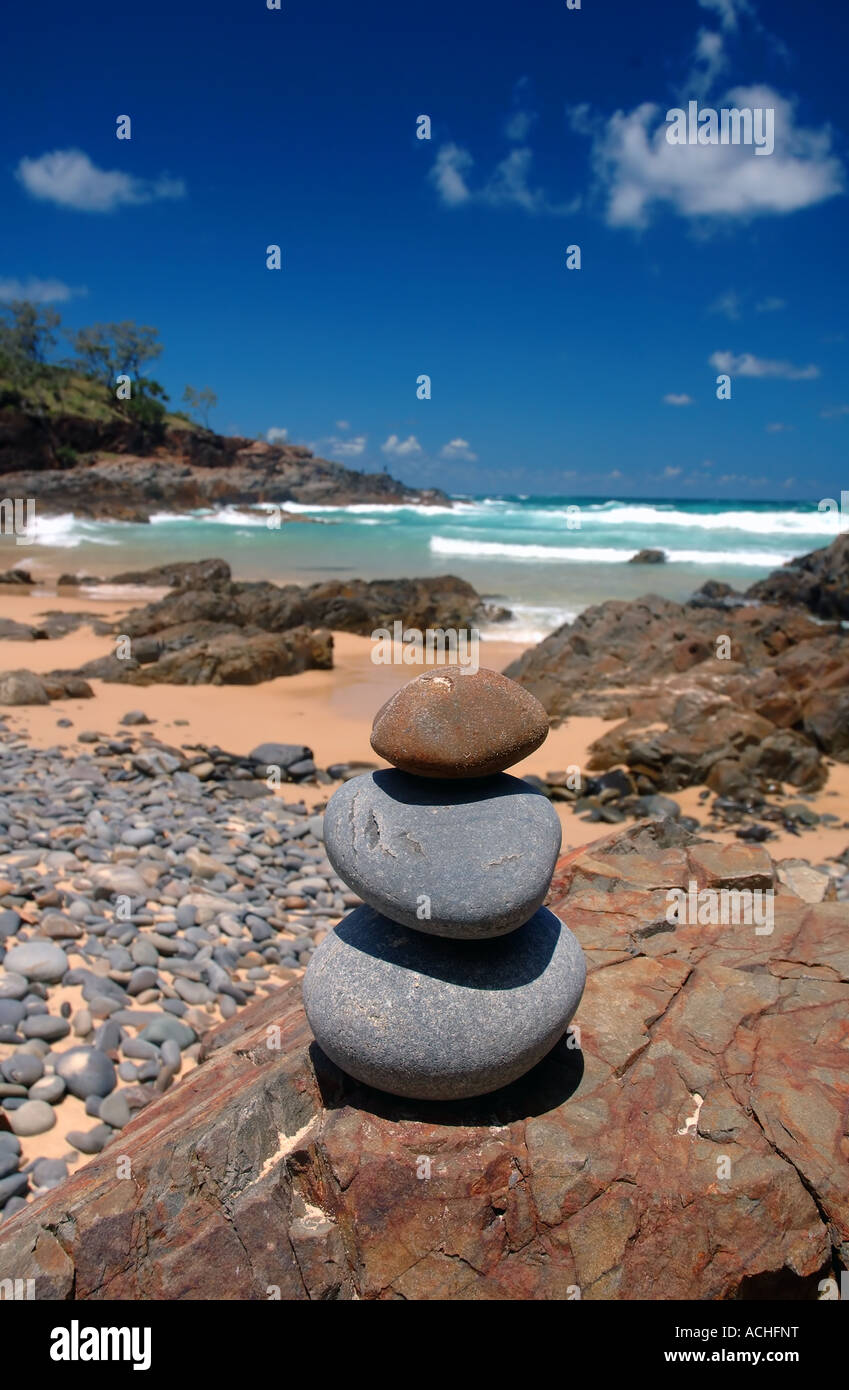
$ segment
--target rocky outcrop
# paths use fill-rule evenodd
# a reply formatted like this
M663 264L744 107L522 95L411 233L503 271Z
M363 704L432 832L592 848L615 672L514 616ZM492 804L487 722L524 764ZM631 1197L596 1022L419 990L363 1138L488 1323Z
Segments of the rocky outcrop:
M202 624L217 623L278 633L300 625L319 626L365 635L399 621L410 628L469 628L486 616L482 600L472 585L451 575L413 579L325 581L305 586L290 584L281 586L262 581L193 583L131 613L122 623L122 631L132 638L157 636L166 641L188 629L195 631Z
M157 582L174 579L178 587L161 599L136 610L121 619L114 632L130 638L130 653L97 658L82 666L79 676L131 684L252 684L309 669L331 669L333 643L330 628L366 635L399 621L407 628L469 628L486 617L510 616L506 610L489 610L471 585L452 576L421 579L337 581L302 587L261 582L230 583L228 567L221 561L204 561L196 568L163 567L155 572ZM147 571L123 582L145 582L153 572ZM61 679L71 673L56 672Z
M803 607L819 617L826 619L849 619L849 532L845 532L828 546L792 560L783 567L750 587L746 592L745 598L764 603L778 603Z
M523 1080L475 1102L400 1102L350 1081L312 1046L296 983L251 1006L206 1037L202 1065L134 1118L99 1157L0 1227L1 1276L35 1280L38 1299L356 1299L473 1300L814 1298L817 1282L849 1264L849 1177L845 1149L847 1009L849 998L846 904L807 902L789 891L762 848L697 842L670 822L635 827L561 859L549 903L577 934L588 960L589 980L569 1038ZM773 932L757 935L754 925L669 924L668 890L775 890Z
M294 445L278 445L187 428L142 433L133 421L120 420L101 425L95 421L36 423L28 429L22 416L16 428L7 411L0 411L0 464L4 496L34 498L42 514L72 510L76 515L100 519L147 521L152 512L165 508L182 511L217 505L296 502L318 504L422 502L450 506L450 500L438 489L416 490L383 473L365 474L314 456L309 449ZM79 455L70 467L60 464L62 449Z
M146 587L196 588L230 582L232 575L229 564L223 560L215 558L198 561L173 562L139 571L127 571L110 576L105 582L111 585L130 585Z
M715 790L729 790L729 778L754 790L780 780L810 791L821 787L827 778L821 755L842 757L849 741L849 705L839 697L849 677L849 631L814 620L802 611L739 601L727 606L727 596L715 592L696 605L681 605L652 595L632 602L612 601L587 609L505 670L537 696L555 721L571 715L594 715L623 720L594 744L589 769L598 772L623 763L640 779L640 792L669 791L705 782Z
M333 637L329 631L298 627L281 633L228 629L223 625L210 636L188 641L172 650L157 644L148 652L140 645L135 657L125 659L114 655L94 659L80 669L85 676L112 682L143 686L159 683L183 685L214 684L251 685L313 669L332 670ZM147 657L151 664L142 664L141 657Z

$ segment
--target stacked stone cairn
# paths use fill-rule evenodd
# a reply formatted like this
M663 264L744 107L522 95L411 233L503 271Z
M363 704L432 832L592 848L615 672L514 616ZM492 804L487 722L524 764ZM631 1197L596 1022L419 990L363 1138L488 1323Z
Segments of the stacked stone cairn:
M494 671L438 665L411 681L388 700L375 717L371 741L376 752L394 766L350 780L331 797L324 820L325 848L337 874L364 900L319 945L304 976L303 997L309 1024L323 1052L350 1076L392 1095L421 1099L457 1099L486 1094L518 1079L543 1058L565 1033L582 995L586 973L581 947L566 926L543 905L561 846L559 818L547 799L528 783L503 772L541 745L549 730L542 704L516 683Z

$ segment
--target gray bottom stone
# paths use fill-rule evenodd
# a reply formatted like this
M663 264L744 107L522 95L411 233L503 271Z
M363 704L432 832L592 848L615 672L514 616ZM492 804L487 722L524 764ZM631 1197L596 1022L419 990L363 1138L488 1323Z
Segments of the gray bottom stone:
M350 914L319 945L303 979L303 998L308 1020L321 1049L341 1068L356 1079L391 1094L420 1099L468 1098L490 1092L517 1079L542 1059L564 1033L580 1001L586 977L584 957L576 938L550 911L541 907L527 923L504 937L477 942L434 937L403 927L363 905Z

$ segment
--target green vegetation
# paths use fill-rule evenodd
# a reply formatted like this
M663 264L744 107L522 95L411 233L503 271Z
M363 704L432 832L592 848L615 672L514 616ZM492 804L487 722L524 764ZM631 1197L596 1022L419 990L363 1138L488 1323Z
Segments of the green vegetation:
M46 419L70 416L106 424L117 419L132 420L156 434L166 427L185 429L193 423L183 411L173 414L166 409L167 396L160 383L145 374L148 365L161 355L163 348L156 328L127 321L95 324L64 335L74 355L66 360L51 360L60 336L61 317L54 311L22 300L0 307L0 409L14 409ZM183 399L203 414L205 424L218 399L208 387L198 393L189 387ZM61 459L66 467L74 461L69 458Z
M217 395L209 388L204 388L199 391L190 385L186 385L182 398L189 410L199 413L203 418L204 427L209 428L208 419L209 411L215 408L218 402Z

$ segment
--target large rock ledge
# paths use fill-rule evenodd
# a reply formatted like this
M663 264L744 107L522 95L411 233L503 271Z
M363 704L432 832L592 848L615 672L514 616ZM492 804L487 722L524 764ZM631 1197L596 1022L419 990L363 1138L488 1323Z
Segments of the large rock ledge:
M810 906L784 889L762 847L701 843L668 823L640 824L561 860L551 900L582 940L591 973L577 1017L581 1048L564 1043L524 1081L476 1103L397 1102L350 1082L311 1045L297 983L257 1003L209 1035L202 1065L138 1116L102 1155L0 1228L0 1278L35 1278L37 1297L49 1299L266 1299L449 1299L641 1299L815 1298L818 1279L849 1265L849 1172L845 1119L849 1090L849 906L835 902ZM716 887L776 889L774 932L758 936L753 926L669 926L667 889Z

